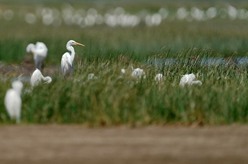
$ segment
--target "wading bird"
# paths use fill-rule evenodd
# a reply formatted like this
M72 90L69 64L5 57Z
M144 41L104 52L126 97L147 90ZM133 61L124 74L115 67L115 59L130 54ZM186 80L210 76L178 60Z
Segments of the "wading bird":
M73 46L77 45L84 46L84 45L73 40L69 40L66 45L67 50L71 52L71 55L69 52L65 52L62 57L61 62L61 69L63 76L67 75L72 73L73 69L73 63L75 55L75 51L73 47Z
M192 73L191 74L187 74L183 75L183 76L180 81L179 85L182 87L186 86L184 85L190 85L188 86L195 85L202 85L202 82L200 80L196 80L196 76Z
M163 75L160 73L156 74L156 75L154 79L156 82L161 82L163 79Z
M38 42L35 44L31 43L26 47L26 51L33 54L33 58L35 63L35 68L38 68L40 71L42 68L44 63L45 57L46 59L48 49L47 49L46 45L42 42Z
M121 74L125 74L126 72L126 71L123 67L121 70Z
M16 120L16 123L18 123L20 122L21 112L21 108L22 102L21 97L21 93L23 86L22 82L20 81L15 81L13 82L12 83L12 89L9 89L6 93L4 101L5 106L8 113L11 119Z
M139 79L143 77L145 78L145 73L143 69L137 68L133 69L133 66L132 69L133 70L131 74L132 77Z
M97 75L96 77L94 73L89 73L87 78L88 80L92 80L97 79Z
M34 87L38 85L43 81L46 83L50 83L52 82L52 78L49 76L44 77L39 69L36 69L32 74L30 81L31 86Z

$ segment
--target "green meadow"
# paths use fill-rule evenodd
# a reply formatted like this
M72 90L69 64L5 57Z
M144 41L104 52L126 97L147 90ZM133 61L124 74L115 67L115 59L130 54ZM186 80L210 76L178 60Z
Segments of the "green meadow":
M44 25L39 16L35 24L29 24L24 21L25 12L36 13L38 9L45 7L60 10L69 4L47 1L32 3L28 1L23 2L15 1L6 1L0 2L0 56L0 124L7 124L12 123L8 116L4 106L4 97L6 92L11 86L11 81L19 76L12 70L7 73L2 73L5 66L12 65L19 67L25 67L23 61L31 55L26 53L26 46L37 41L43 41L48 46L48 56L45 61L45 67L54 69L53 74L43 73L53 78L52 84L43 84L31 90L30 84L25 81L22 96L22 110L21 123L26 124L32 123L43 124L53 123L64 124L70 124L74 123L92 126L138 125L193 124L215 125L226 124L246 124L248 120L248 81L247 66L223 65L204 66L193 62L203 58L220 57L227 59L247 56L248 48L248 19L234 19L218 17L212 19L200 21L192 20L178 20L172 16L165 19L157 26L147 26L143 21L134 27L110 27L105 24L83 27L75 25ZM188 9L195 7L206 10L214 5L218 8L227 8L228 4L233 5L237 8L248 8L243 1L228 2L218 1L214 3L203 1L158 1L122 1L118 3L114 1L75 1L70 4L71 8L87 10L94 7L98 12L103 14L112 9L121 6L130 14L135 14L144 9L150 13L155 13L162 7L175 14L177 9L181 7ZM75 47L76 57L74 64L74 72L71 77L63 78L60 72L60 62L62 55L66 50L65 43L71 39L83 43L85 47ZM181 76L187 73L194 73L201 82L202 86L179 87ZM149 61L161 60L171 58L181 61L177 64L167 66L151 64ZM139 67L145 71L146 77L138 80L131 77L131 67ZM14 16L9 20L4 20L4 11L9 9L14 12ZM154 78L157 73L162 73L164 77L163 81L159 83L155 82ZM87 78L89 73L94 73L96 78L91 80ZM121 68L126 69L126 74L121 74ZM34 69L30 69L30 76Z

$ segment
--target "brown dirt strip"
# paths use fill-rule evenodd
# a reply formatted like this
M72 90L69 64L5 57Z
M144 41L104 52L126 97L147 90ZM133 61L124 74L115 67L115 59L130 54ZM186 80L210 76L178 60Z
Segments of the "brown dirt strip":
M69 163L73 164L78 163L101 163L114 164L118 163L129 164L135 164L139 163L146 164L160 164L171 163L175 164L222 163L229 164L238 163L236 164L248 163L248 126L242 126L236 125L228 126L206 127L189 127L175 126L155 127L155 126L139 128L118 127L104 128L89 128L78 125L14 125L12 126L0 126L0 164L25 164L29 163L42 164L65 164Z

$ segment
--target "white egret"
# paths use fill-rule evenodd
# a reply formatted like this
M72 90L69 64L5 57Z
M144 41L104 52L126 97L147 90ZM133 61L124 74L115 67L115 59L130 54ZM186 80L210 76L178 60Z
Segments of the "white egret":
M71 54L68 52L64 53L61 60L61 69L63 76L68 75L66 74L71 74L73 69L73 63L75 55L75 51L73 47L75 45L77 45L84 46L84 45L73 40L69 40L66 45L67 50L71 52Z
M33 53L33 56L35 64L35 68L37 68L41 70L44 63L44 61L47 56L47 54L48 50L46 45L42 42L38 42L35 44L31 43L26 47L26 51L29 53Z
M97 79L97 75L96 77L94 73L89 73L87 79L90 80Z
M161 82L163 79L163 75L160 73L156 74L156 75L154 79L156 82Z
M131 76L135 78L139 79L143 77L145 77L145 73L143 69L137 68L133 69L132 67L133 72L132 70Z
M9 89L6 93L4 101L5 106L8 113L11 119L15 119L18 124L20 122L21 112L21 107L22 103L21 96L21 91L23 87L23 85L21 81L14 81L12 84L12 89Z
M36 69L32 74L30 81L31 86L34 87L38 85L43 81L46 83L50 83L52 82L52 78L49 76L44 77L39 69Z
M123 67L121 70L122 75L123 74L127 73L126 72L126 71Z
M183 76L180 81L179 85L182 87L186 86L184 85L190 85L188 86L195 85L202 85L202 82L200 80L196 80L196 76L192 73L191 74L187 74L183 75Z

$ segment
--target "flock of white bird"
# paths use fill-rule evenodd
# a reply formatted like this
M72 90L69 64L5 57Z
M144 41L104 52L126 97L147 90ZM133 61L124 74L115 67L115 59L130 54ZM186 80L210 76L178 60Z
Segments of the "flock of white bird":
M31 76L30 80L30 84L32 88L37 86L42 83L51 83L53 79L49 76L43 76L41 71L44 61L47 56L48 49L43 42L38 42L35 44L32 43L27 46L26 51L32 53L34 59L35 69ZM7 90L4 102L7 112L12 120L14 120L18 123L20 122L21 114L21 105L22 107L21 92L23 87L23 83L19 80L15 80L17 81L12 82L12 89ZM61 72L64 77L72 75L73 67L73 63L75 55L75 51L73 47L77 45L84 46L84 45L73 40L69 40L66 45L66 47L69 52L64 53L61 59ZM185 74L181 79L179 84L182 88L187 85L191 86L192 85L202 85L202 81L196 80L196 76L192 73L190 74ZM132 71L130 76L136 79L140 79L146 77L144 69L138 68L133 68L132 66ZM163 81L163 74L157 73L154 79L158 83ZM97 77L92 73L88 74L88 79L97 79ZM121 68L121 72L123 75L126 74L126 70Z
M48 49L46 45L42 42L38 42L35 44L32 43L27 46L26 51L33 54L34 62L36 70L32 73L30 80L30 84L32 88L36 86L37 86L43 82L46 83L52 83L52 79L49 75L44 77L41 71L44 61L47 56ZM19 80L15 80L17 81L12 82L12 88L8 90L7 90L4 102L6 109L11 119L16 120L17 124L18 123L20 122L21 112L22 101L21 98L21 92L23 87L23 83ZM61 70L63 75L65 76L70 75L73 69L73 63L75 55L75 51L73 47L72 46L78 45L83 46L85 46L84 45L73 40L69 40L66 45L67 50L71 52L70 53L68 52L64 53L61 60Z
M228 4L221 7L213 6L206 8L200 8L196 6L190 7L186 7L172 8L164 7L159 9L155 12L152 12L146 9L142 9L136 13L131 13L127 12L124 8L120 7L113 8L108 10L104 13L100 13L97 9L91 8L87 9L79 8L75 8L68 4L61 9L48 7L37 7L32 11L26 10L26 7L18 12L11 9L0 9L0 19L2 18L7 21L11 21L16 17L18 18L23 17L23 20L28 24L32 25L40 22L46 26L58 26L65 25L69 26L74 25L81 27L81 28L102 25L106 25L110 27L134 27L143 24L147 26L156 26L160 25L163 21L167 20L192 21L205 21L217 18L220 19L228 19L233 20L237 19L242 20L248 20L248 10L245 8L238 8L234 6Z

